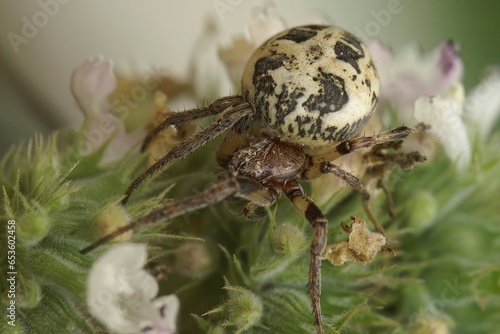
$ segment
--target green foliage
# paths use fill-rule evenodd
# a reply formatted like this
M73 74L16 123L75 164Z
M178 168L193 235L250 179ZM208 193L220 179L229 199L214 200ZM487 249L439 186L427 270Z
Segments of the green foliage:
M81 255L78 251L96 239L95 225L102 221L112 225L119 223L119 216L136 218L146 214L157 206L169 187L160 182L164 189L144 199L139 199L125 211L115 205L130 181L125 175L136 175L138 164L131 163L126 158L115 166L101 167L99 161L107 143L92 154L85 156L68 154L66 149L58 149L58 136L54 134L47 139L37 135L26 144L22 143L12 148L0 162L0 179L2 183L2 205L0 209L0 218L3 223L0 233L0 245L6 248L1 251L0 263L1 269L2 333L80 333L103 332L102 328L85 311L86 276L94 260L108 245L90 255ZM168 240L167 244L194 239L175 235L158 234L158 226L136 232L131 239L141 239L142 235ZM11 267L7 255L7 239L15 238L15 262ZM16 311L15 327L7 324L8 307L11 301L15 301ZM15 275L15 299L8 296L9 287L7 278ZM8 220L14 221L15 230L7 230Z
M407 172L396 170L388 180L394 198L396 218L392 220L384 212L387 205L382 198L375 201L377 214L397 252L396 258L382 253L369 265L351 263L336 267L325 261L322 266L322 303L325 331L331 333L448 333L453 328L454 333L493 333L500 329L498 314L500 304L499 229L499 217L496 200L500 165L498 131L484 147L476 147L474 162L468 171L458 175L450 161L439 151L433 160ZM131 181L144 167L145 159L131 154L111 166L100 166L99 161L106 144L91 155L75 157L58 148L56 135L45 141L39 135L27 144L21 144L11 149L1 162L0 178L3 185L1 220L16 219L16 283L18 327L13 328L2 322L0 332L5 333L33 332L42 333L106 332L85 312L85 287L86 275L95 258L109 246L104 246L89 255L81 256L79 250L95 240L93 224L100 221L122 224L143 216L160 205L167 192L171 198L180 198L197 192L216 180L212 144L171 167L166 176L159 174L141 186L128 204L121 208L117 204ZM167 280L162 282L160 294L177 293L181 300L180 333L314 333L310 304L306 291L312 229L284 198L268 212L268 218L258 222L244 221L239 214L240 202L222 203L177 219L165 231L166 223L140 228L129 237L132 242L148 242L153 262L164 262L170 270ZM330 206L327 213L330 223L329 243L347 240L347 234L341 232L339 222L355 215L365 218L359 197L352 192ZM1 288L6 291L7 260L2 251ZM4 225L0 234L0 245L6 245L6 229ZM1 302L9 303L4 293Z

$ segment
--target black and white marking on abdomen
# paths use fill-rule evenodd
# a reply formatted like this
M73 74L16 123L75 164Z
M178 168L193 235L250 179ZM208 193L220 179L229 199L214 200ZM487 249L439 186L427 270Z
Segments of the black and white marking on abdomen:
M316 25L310 25L290 29L274 36L255 51L246 65L242 81L242 90L247 102L254 106L256 119L260 121L261 127L272 131L285 140L313 148L326 147L353 136L369 118L376 105L379 92L379 80L369 51L357 38L340 28Z

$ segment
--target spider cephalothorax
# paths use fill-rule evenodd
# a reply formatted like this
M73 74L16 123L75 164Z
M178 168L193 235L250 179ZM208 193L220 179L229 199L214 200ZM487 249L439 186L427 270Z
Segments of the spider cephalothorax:
M242 95L221 98L206 107L169 115L144 141L143 150L155 136L168 126L177 126L206 116L223 113L216 122L179 144L138 177L127 190L122 203L125 204L132 193L145 178L176 159L186 155L224 131L227 135L222 139L216 154L217 163L227 171L221 181L200 194L170 203L125 227L119 229L84 249L82 253L88 252L122 233L140 225L173 218L234 196L248 200L242 213L251 220L260 216L255 209L273 205L280 195L284 194L310 223L314 230L311 253L308 288L317 332L323 333L320 302L321 282L320 264L327 240L328 221L319 208L304 192L297 180L310 180L325 174L334 174L361 193L365 209L378 230L384 234L383 228L375 221L368 207L369 194L359 179L331 162L340 156L362 148L373 147L399 141L418 130L413 128L401 127L372 136L351 139L367 121L376 107L379 90L379 79L369 51L356 37L337 27L310 25L290 29L278 34L267 41L252 55L246 66L242 81ZM417 152L405 160L406 167L424 159Z

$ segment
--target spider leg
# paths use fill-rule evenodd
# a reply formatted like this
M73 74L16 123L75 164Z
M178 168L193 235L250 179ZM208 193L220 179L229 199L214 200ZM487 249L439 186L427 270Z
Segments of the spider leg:
M246 196L244 198L249 201L249 202L244 205L241 212L244 217L248 220L255 221L260 219L266 216L266 212L257 212L257 210L262 207L269 207L273 205L279 197L281 193L280 189L272 185L266 185L255 191L250 193ZM227 172L223 172L217 176L217 182L220 182L231 177ZM230 197L228 199L230 202L234 198Z
M404 170L408 170L414 167L418 163L424 162L427 158L418 152L400 153L389 153L385 152L386 148L400 149L401 143L402 142L392 142L393 145L387 145L390 143L387 143L373 147L368 153L364 154L364 162L368 165L363 178L365 182L372 183L376 189L381 189L387 198L389 215L393 218L396 216L392 196L386 183L387 176L398 166Z
M179 125L198 119L217 114L237 105L244 103L242 95L230 96L221 98L213 102L205 108L199 108L188 110L182 112L169 114L165 119L146 136L141 147L141 152L145 151L151 141L161 132L170 125Z
M258 197L260 193L267 189L263 186L257 183L244 179L228 178L200 193L183 199L178 201L171 202L143 217L129 224L118 229L88 246L80 251L81 254L85 254L110 241L120 235L139 226L161 221L170 220L181 215L198 210L221 201L230 196L234 196L249 199L254 199Z
M312 157L312 163L315 164L323 162L332 161L339 157L350 153L356 150L370 147L394 141L400 140L412 134L422 131L422 127L413 128L405 126L403 126L372 136L361 137L343 141L333 149L324 153Z
M386 234L384 229L382 225L378 223L378 222L373 214L369 203L370 197L369 193L364 186L357 177L350 173L346 171L339 166L330 162L321 162L323 163L314 164L307 169L303 174L303 178L310 180L318 177L325 174L332 174L338 177L346 182L350 186L356 190L362 197L363 207L370 220L373 224L377 230L385 236ZM386 245L390 248L389 244Z
M227 131L226 135L222 139L216 152L216 159L219 166L226 168L231 159L232 155L239 148L247 141L248 137L248 131L244 131L242 132L232 128Z
M320 299L321 291L321 265L322 257L327 241L327 233L328 221L316 204L310 198L306 196L300 184L295 180L290 180L285 182L282 188L284 193L288 197L299 212L304 215L314 229L314 235L311 247L309 276L308 283L308 294L311 300L313 315L316 328L318 334L323 334Z
M183 142L175 146L164 156L135 179L126 191L125 196L121 203L125 204L134 190L143 182L145 178L153 174L158 170L169 164L174 160L185 156L215 137L227 129L231 127L241 119L251 114L252 110L249 105L245 103L234 107L228 111L219 119L214 123L198 133L187 139Z
M246 197L246 199L251 200L242 208L242 214L246 219L251 220L258 220L264 217L267 214L260 212L255 211L262 207L269 207L275 203L279 196L279 192L272 188L263 187L261 190L253 192L253 193Z
M222 139L216 152L216 158L217 162L221 167L226 168L232 157L234 153L238 149L248 140L248 135L251 129L252 123L252 116L248 116L239 120L235 125L226 132L226 135Z
M385 183L381 182L379 182L379 186L383 191L387 199L388 203L388 211L389 215L392 219L396 218L396 214L394 210L394 203L391 192L390 191Z

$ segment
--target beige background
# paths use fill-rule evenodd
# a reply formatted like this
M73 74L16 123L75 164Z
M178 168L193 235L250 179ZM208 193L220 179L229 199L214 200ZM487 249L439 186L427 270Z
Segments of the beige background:
M69 90L69 78L72 70L88 57L99 54L111 59L117 64L132 64L139 69L148 65L159 66L175 76L187 76L188 61L208 21L214 22L219 32L217 39L207 51L215 54L216 44L227 44L233 36L244 33L257 7L263 6L268 1L231 0L159 1L109 0L105 1L55 0L24 1L6 0L0 4L0 139L0 154L12 143L37 131L46 132L50 129L81 122L82 118L76 107ZM485 66L492 63L500 63L500 54L494 34L496 18L494 1L481 2L453 0L444 1L390 0L362 1L342 0L323 0L305 1L275 0L273 5L289 26L320 20L332 22L349 30L366 32L378 27L377 38L397 48L411 41L418 41L426 51L448 37L461 42L466 68L466 83L470 86L478 82ZM9 33L21 34L26 19L32 22L36 18L42 23L38 31L16 50L9 39ZM60 4L52 8L54 15L43 23L43 4ZM225 73L221 73L220 95L227 94L230 89L229 83L225 81ZM400 12L389 17L376 17L396 5ZM230 9L220 15L223 4Z

